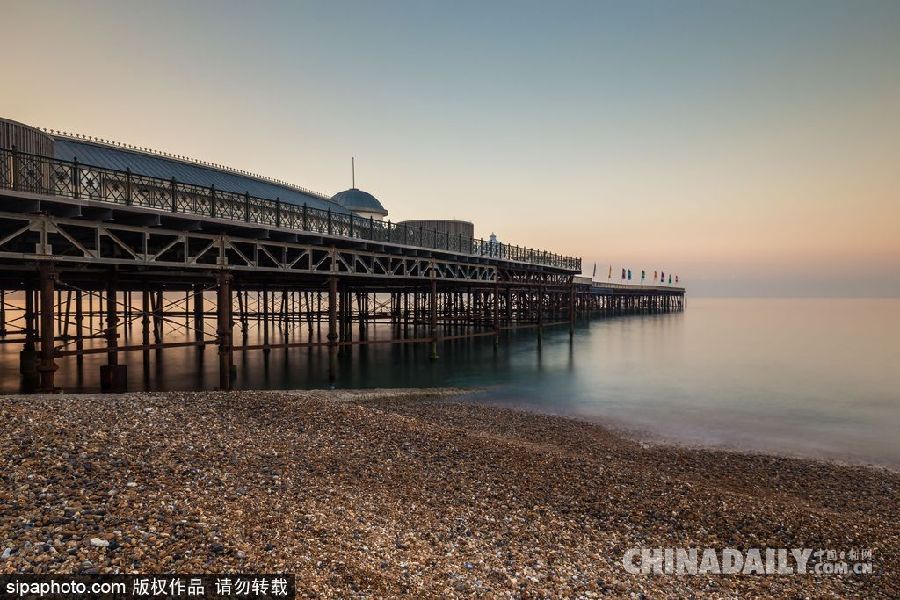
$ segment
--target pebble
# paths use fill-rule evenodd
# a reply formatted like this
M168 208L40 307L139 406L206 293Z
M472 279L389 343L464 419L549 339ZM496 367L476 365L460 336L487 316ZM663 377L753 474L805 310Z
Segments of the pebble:
M785 458L673 447L637 441L596 424L453 401L461 390L312 391L0 397L0 474L0 544L4 572L113 572L292 572L301 597L593 598L600 597L900 597L900 475L884 470ZM840 550L875 548L875 572L865 577L645 577L628 575L620 565L624 551L633 547L752 547L764 544L775 548L814 543Z

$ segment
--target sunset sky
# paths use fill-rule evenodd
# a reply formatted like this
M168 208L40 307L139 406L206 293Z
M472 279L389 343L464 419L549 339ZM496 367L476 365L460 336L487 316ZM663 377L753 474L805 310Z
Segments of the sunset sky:
M389 219L452 217L475 221L477 234L581 256L588 274L595 261L603 278L609 266L679 272L692 295L900 296L900 2L755 1L737 2L343 2L31 2L0 0L5 55L0 97L0 117L147 146L250 170L332 194L350 186L350 155L356 156L357 185L378 196L390 212Z

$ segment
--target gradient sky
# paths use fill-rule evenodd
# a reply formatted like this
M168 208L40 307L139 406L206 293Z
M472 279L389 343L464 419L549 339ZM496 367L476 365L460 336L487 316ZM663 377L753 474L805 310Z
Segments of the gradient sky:
M475 221L477 234L581 256L588 274L595 261L603 278L609 265L679 273L693 295L900 296L900 1L530 2L61 2L0 0L5 56L0 87L0 116L32 124L99 136L235 166L331 193L350 187L349 156L356 155L358 186L379 196L393 219L451 217Z

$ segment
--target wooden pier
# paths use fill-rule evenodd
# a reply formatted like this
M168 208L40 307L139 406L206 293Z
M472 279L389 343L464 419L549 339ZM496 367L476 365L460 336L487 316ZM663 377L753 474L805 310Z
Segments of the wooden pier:
M355 345L428 343L432 360L437 358L442 341L500 334L508 328L534 328L539 339L545 326L567 325L572 332L577 318L598 315L683 311L683 287L600 284L579 276L582 260L538 250L379 221L225 191L0 148L0 343L21 345L21 374L37 391L54 391L58 358L106 354L100 375L103 390L124 391L127 372L118 354L169 348L214 345L218 348L220 389L232 388L234 351L270 352L274 348L327 347L330 380L337 378L338 354ZM391 338L370 339L366 332L375 324L391 326ZM140 322L141 341L125 339L131 324ZM166 341L165 331L174 327L182 331L178 341ZM86 347L85 340L104 340L102 347ZM248 332L252 325L260 334L250 343ZM289 330L305 334L274 335Z

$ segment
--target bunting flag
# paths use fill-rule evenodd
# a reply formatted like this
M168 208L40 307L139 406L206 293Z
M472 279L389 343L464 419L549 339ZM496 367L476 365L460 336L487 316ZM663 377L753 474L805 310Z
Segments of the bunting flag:
M663 283L664 283L665 279L665 275L664 271L660 271L660 282Z
M672 281L672 277L670 273L668 280L668 284L671 285Z
M612 271L612 267L611 265L609 266L608 279L611 279Z
M624 280L626 277L626 269L623 268L622 271L621 275L621 279Z
M632 272L629 268L627 271L627 279L630 281L632 278Z

